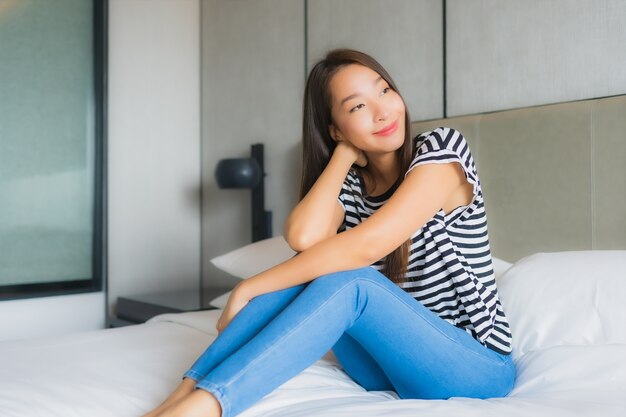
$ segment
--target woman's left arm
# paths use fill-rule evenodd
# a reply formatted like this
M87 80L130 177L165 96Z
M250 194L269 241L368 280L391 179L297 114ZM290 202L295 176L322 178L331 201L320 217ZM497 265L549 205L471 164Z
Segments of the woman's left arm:
M390 253L408 239L439 211L454 192L467 181L462 168L458 163L431 164L418 165L408 173L405 179L392 196L378 211L356 227L325 239L283 263L241 282L234 290L217 327L221 331L247 302L256 296L309 282L320 276L335 272L355 269L370 265Z

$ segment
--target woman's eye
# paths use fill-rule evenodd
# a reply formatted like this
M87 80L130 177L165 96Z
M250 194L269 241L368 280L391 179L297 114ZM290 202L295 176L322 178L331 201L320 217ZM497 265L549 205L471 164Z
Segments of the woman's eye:
M355 106L349 110L350 113L354 112L358 110L363 107L364 107L364 104L359 104Z
M389 87L387 87L383 89L381 93L381 95L383 95L389 92L390 90L391 92L391 88Z

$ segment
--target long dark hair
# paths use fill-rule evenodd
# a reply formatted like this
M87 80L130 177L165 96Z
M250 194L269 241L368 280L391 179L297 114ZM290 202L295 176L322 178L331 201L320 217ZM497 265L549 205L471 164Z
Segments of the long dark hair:
M391 89L400 94L394 82L388 73L373 57L358 51L347 49L336 49L327 53L326 57L315 65L308 76L304 95L303 112L303 152L302 175L300 193L300 199L304 198L326 167L336 146L336 142L330 137L329 126L333 123L331 113L332 98L329 87L330 81L339 69L350 64L358 64L369 68L376 72L387 82ZM382 272L395 283L403 281L407 268L410 239L386 256ZM405 136L403 144L396 152L400 166L400 177L398 181L402 181L412 159L413 148L410 133L410 118L405 104ZM367 169L353 165L352 170L362 173Z

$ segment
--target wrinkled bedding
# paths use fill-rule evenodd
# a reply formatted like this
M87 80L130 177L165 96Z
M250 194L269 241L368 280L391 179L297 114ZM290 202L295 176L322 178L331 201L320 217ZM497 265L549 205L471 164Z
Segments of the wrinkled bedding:
M581 253L560 257L541 255L518 262L499 279L499 288L514 334L514 358L518 371L515 388L507 398L481 400L462 398L443 400L399 400L394 392L367 392L349 378L336 363L323 358L243 413L242 417L401 416L427 415L431 417L574 416L624 417L626 413L626 313L623 301L626 295L626 251L615 251L604 255ZM159 403L178 383L181 375L216 336L215 325L221 310L161 315L144 324L59 337L0 343L0 417L72 416L109 417L139 416ZM572 290L564 292L558 280L566 281ZM604 263L601 271L592 266L594 262ZM551 282L539 291L536 286L546 281ZM564 298L555 302L557 294Z

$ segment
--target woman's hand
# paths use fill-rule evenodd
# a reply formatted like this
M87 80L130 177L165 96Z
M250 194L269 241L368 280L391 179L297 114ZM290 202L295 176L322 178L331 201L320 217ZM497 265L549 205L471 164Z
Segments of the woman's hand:
M344 154L351 158L355 164L361 167L365 167L368 162L365 153L348 142L344 140L339 140L336 147L334 151L335 153L339 152Z
M222 314L218 320L216 327L219 335L227 327L235 316L247 305L250 300L250 298L245 295L240 283L233 289Z

